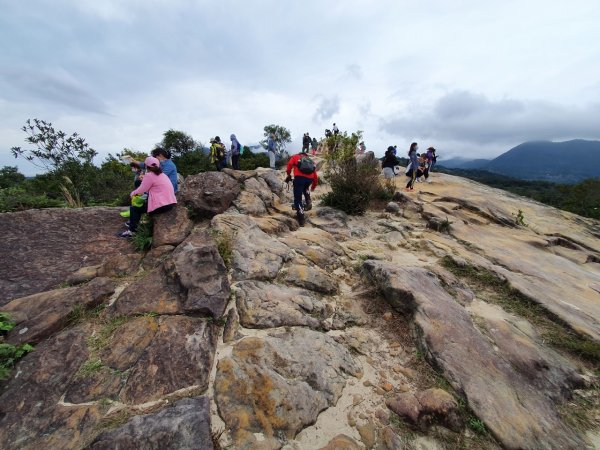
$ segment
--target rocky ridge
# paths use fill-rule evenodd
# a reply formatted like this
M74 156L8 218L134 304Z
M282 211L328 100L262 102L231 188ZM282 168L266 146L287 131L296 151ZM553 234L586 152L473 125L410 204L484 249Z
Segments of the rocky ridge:
M116 209L52 210L0 215L0 223L12 230L29 230L26 249L19 254L19 231L10 237L2 250L14 256L4 265L2 311L8 311L18 324L5 338L8 343L36 342L36 349L20 361L2 388L0 400L0 448L166 448L307 449L500 448L519 449L598 448L600 418L596 352L600 344L600 227L598 223L459 178L438 174L411 194L397 193L387 212L372 210L358 219L326 207L314 208L305 228L298 228L279 172L259 171L208 173L188 177L181 190L179 207L161 217L152 250L141 256L109 234L118 230ZM51 230L96 217L100 244L63 232L37 243L34 224ZM515 222L519 210L527 226Z

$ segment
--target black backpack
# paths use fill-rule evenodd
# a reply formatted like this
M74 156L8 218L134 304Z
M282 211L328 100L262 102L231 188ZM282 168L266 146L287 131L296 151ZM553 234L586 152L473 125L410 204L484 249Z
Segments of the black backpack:
M299 171L305 174L309 175L314 173L316 169L315 163L314 163L312 159L307 156L302 156L299 160L297 164Z

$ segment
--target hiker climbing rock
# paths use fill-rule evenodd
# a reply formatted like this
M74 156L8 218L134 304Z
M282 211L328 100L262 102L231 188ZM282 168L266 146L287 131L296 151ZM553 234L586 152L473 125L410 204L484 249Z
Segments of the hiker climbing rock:
M294 206L299 224L303 226L305 222L304 210L310 210L312 206L309 189L313 190L316 188L318 181L317 171L314 161L308 156L307 152L303 151L291 157L288 162L286 171L287 175L286 181L290 182L292 170L294 175L293 182ZM306 208L302 204L302 197L304 196L306 200Z

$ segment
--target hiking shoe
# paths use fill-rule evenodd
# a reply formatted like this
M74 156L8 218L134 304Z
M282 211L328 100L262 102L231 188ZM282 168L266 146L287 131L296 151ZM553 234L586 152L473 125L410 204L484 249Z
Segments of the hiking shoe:
M308 201L305 206L304 209L306 211L308 211L312 209L312 201Z
M125 238L132 238L134 235L134 233L129 230L127 230L118 234L118 237Z
M305 224L305 218L304 214L298 214L297 217L298 222L301 227L303 227Z
M130 224L130 221L128 221L124 223L127 228L129 228Z

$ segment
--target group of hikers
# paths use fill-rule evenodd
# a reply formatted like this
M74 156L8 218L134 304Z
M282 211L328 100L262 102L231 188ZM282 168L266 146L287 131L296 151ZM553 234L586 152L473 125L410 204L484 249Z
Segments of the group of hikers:
M423 181L422 177L426 182L430 182L429 176L433 169L437 161L436 150L434 147L429 147L426 153L417 154L418 146L417 142L413 142L410 147L408 153L408 164L405 170L405 175L409 178L404 190L411 191L414 189L414 183ZM383 174L386 179L394 178L397 174L397 169L400 165L400 160L397 156L397 146L389 146L386 151L382 162Z
M120 237L128 238L134 235L145 212L151 216L171 210L177 204L178 180L177 169L171 158L171 151L157 146L143 162L133 160L131 157L125 157L135 173L134 189L130 194L132 203L128 211L121 214L129 219L126 223L127 229L119 234ZM309 157L309 149L312 149L312 155L316 154L319 145L316 139L305 132L301 152L289 158L286 168L286 182L293 181L293 208L296 212L296 218L302 227L305 222L305 212L312 208L311 192L315 189L318 183L317 168L314 161ZM413 190L415 182L420 182L422 178L429 182L429 176L437 160L435 147L429 147L426 153L419 154L417 142L412 142L408 154L408 165L405 171L408 181L405 189L409 191ZM228 166L239 171L239 158L243 148L234 134L230 134L231 146L228 152L218 135L211 139L210 158L217 172ZM395 177L400 163L396 146L389 146L382 160L383 176L387 179ZM275 170L276 148L275 134L270 134L267 141L267 148L270 168ZM365 143L361 141L355 153L364 154L366 150ZM334 122L334 134L340 133Z

